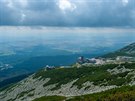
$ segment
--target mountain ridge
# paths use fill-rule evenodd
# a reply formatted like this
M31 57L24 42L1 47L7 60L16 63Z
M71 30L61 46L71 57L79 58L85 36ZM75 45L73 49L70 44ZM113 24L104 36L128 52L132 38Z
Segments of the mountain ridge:
M102 56L102 57L107 58L111 58L109 57L113 58L117 56L128 56L135 57L135 42L133 43L132 43L126 46L125 47L118 50L114 52L109 53Z

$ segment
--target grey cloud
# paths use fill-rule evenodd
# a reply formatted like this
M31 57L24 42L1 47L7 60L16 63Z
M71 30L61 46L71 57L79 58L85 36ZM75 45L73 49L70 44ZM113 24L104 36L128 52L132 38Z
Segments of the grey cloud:
M135 27L135 1L133 0L128 0L128 4L126 1L126 3L122 2L122 0L76 0L68 0L76 6L76 7L77 8L72 11L69 10L63 11L59 8L58 3L59 0L27 0L27 5L23 6L21 6L20 2L16 2L13 0L9 0L11 1L12 1L14 8L11 8L7 6L7 3L0 1L0 4L3 6L0 6L0 15L1 13L0 20L0 25L15 25L34 26L39 26L37 25L44 26L68 26L95 27L123 27L127 26L131 27Z

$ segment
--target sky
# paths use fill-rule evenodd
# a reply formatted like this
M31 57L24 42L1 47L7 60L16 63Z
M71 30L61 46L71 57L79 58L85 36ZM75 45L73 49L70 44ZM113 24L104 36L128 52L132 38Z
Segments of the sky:
M135 0L0 0L0 26L49 26L54 27L52 26L59 27L119 27L126 28L124 27L134 28L135 26Z

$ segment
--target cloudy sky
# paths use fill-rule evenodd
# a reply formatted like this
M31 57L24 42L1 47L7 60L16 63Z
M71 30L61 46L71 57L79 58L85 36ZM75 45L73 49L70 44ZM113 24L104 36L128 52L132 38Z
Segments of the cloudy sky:
M62 27L60 26L69 27L71 26L76 27L130 27L134 28L135 26L135 0L0 0L0 26L53 26Z

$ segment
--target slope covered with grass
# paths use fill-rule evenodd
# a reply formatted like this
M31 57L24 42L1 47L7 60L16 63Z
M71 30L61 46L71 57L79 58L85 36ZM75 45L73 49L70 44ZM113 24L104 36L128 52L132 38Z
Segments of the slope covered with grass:
M66 97L58 96L45 96L38 98L32 101L63 101L67 98Z
M106 91L98 93L86 95L81 96L77 96L65 101L135 101L135 86L124 86L120 88L117 88Z
M130 78L134 75L130 74L129 75L129 71L122 72L114 74L109 73L108 70L108 69L112 70L111 69L117 68L118 70L123 68L134 70L135 68L135 63L125 63L120 65L118 64L111 64L96 66L83 66L80 68L75 68L77 67L71 68L60 68L52 70L46 71L42 70L36 73L33 79L41 77L41 79L51 78L49 82L47 82L44 86L50 85L53 84L57 84L57 86L52 90L57 89L59 89L61 84L67 84L67 83L77 79L77 81L72 85L76 85L79 89L83 87L83 85L82 84L88 81L93 82L94 85L103 85L108 86L113 85L120 86L128 84L132 79Z

